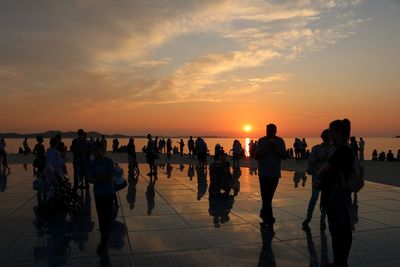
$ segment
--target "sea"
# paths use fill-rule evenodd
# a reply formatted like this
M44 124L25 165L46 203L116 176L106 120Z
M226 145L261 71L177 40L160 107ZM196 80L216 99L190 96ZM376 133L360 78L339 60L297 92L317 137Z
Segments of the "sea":
M364 137L365 145L365 152L364 150L365 159L371 159L373 150L376 148L379 154L382 150L386 153L391 149L395 156L400 148L400 138L382 137ZM235 139L239 140L244 147L248 156L248 145L251 140L257 141L259 138L222 138L215 137L211 138L204 138L212 155L216 144L220 144L226 152L229 152ZM6 141L6 151L9 153L17 153L19 148L22 147L23 139L17 138L8 138ZM136 138L134 139L137 152L141 151L142 147L147 144L147 138ZM315 145L321 143L321 138L305 138L308 145L307 149L311 149ZM294 146L293 145L295 138L293 137L284 138L287 149ZM69 150L73 139L69 138L64 138L63 141ZM36 143L35 138L28 139L28 144L32 150ZM120 146L127 145L129 138L119 138ZM107 138L107 149L112 150L112 142L113 138ZM171 138L173 142L173 146L179 146L178 142L181 138ZM44 138L44 144L46 148L49 146L49 139ZM189 148L185 145L184 152L187 153ZM187 144L188 138L183 138L185 144Z

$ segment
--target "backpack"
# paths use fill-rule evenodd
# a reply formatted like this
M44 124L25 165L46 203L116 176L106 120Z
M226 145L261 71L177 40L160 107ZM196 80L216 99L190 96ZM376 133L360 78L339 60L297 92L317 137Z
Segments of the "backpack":
M355 193L359 192L364 185L364 166L362 165L357 157L355 157L353 163L351 172L349 178L346 183L344 183L346 188Z

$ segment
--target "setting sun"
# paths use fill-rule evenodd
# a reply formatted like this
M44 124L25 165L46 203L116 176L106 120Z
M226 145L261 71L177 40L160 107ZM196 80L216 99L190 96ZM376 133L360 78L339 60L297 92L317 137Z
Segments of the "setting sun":
M250 132L252 128L250 125L245 125L243 129L244 129L245 132Z

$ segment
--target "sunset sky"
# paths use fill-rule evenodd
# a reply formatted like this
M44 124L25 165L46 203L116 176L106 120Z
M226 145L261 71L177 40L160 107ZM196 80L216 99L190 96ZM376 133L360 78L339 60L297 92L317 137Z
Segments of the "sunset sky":
M23 133L48 130L74 130L81 128L109 133L142 134L149 132L168 135L244 135L244 125L252 126L249 135L258 136L264 133L265 124L275 122L281 136L317 136L333 119L347 117L352 121L353 133L359 136L392 136L400 134L400 0L340 0L334 1L282 0L128 0L120 1L102 0L36 1L2 0L0 6L0 132L18 132Z

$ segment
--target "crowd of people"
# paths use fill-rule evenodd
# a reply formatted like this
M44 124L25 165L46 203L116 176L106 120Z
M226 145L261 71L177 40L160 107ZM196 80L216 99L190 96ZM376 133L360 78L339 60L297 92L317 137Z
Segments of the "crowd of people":
M395 156L392 151L393 150L389 150L386 154L384 151L382 151L378 154L377 150L375 148L372 153L372 160L375 161L384 161L391 162L400 161L400 148L397 152L396 158Z
M262 205L260 212L261 223L260 227L262 232L273 232L276 219L273 214L272 201L281 176L281 161L292 157L297 160L307 160L307 173L312 176L312 191L305 218L302 224L303 230L308 231L317 202L321 195L321 208L320 226L321 232L326 229L326 218L328 219L334 257L334 266L347 266L348 257L352 242L352 231L354 227L350 215L350 207L357 202L357 192L346 185L352 177L354 170L354 162L363 161L365 143L362 137L359 142L351 134L351 125L349 119L331 121L328 128L322 131L321 136L322 142L308 150L305 138L296 138L292 149L287 149L283 138L277 136L277 126L273 124L266 125L266 135L256 141L251 140L249 144L249 156L258 161L258 168L254 172L258 174ZM46 187L46 193L42 196L44 201L56 198L62 189L70 195L70 202L75 198L77 190L84 190L88 193L92 183L101 236L96 253L101 256L107 255L108 242L110 238L111 225L119 208L116 192L129 184L116 182L116 177L123 178L123 170L106 155L107 141L104 136L96 140L88 137L84 129L79 129L70 149L73 156L73 185L67 180L66 156L67 149L59 134L50 139L50 147L46 150L43 143L44 139L40 135L36 139L37 143L32 151L35 157L33 162L34 174L37 178L36 186L39 191ZM154 208L154 188L157 178L157 167L163 168L162 164L156 166L156 161L163 152L169 159L173 154L184 155L184 148L187 144L190 158L197 158L198 162L197 166L189 165L188 176L192 178L196 170L198 181L198 200L205 195L207 187L206 166L209 165L210 180L209 191L209 212L213 219L214 226L218 227L229 220L229 214L236 196L240 189L240 161L245 155L243 147L239 140L234 140L232 147L227 154L219 143L214 148L214 155L210 163L206 162L210 152L204 139L198 136L195 140L192 136L186 142L181 138L174 150L172 139L154 138L148 133L147 144L143 148L149 168L150 181L146 191L146 197L148 201L148 212L149 216ZM140 173L134 140L130 138L126 146L120 146L119 140L115 138L112 143L112 153L127 152L130 194L126 198L134 209L133 187L137 184L137 178ZM0 139L0 153L2 168L8 170L5 139ZM306 179L305 174L294 174L295 187L302 180L304 186ZM390 150L382 159L389 161L396 160ZM31 152L26 138L23 143L24 155ZM172 166L167 163L166 170L167 176L171 177ZM380 160L381 156L375 150L376 158ZM232 155L232 167L228 159ZM182 172L184 167L181 163L180 168Z

